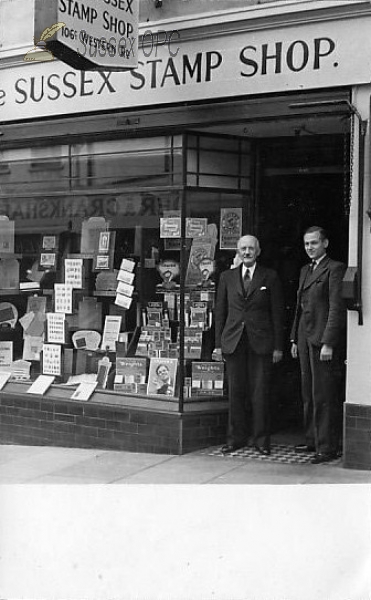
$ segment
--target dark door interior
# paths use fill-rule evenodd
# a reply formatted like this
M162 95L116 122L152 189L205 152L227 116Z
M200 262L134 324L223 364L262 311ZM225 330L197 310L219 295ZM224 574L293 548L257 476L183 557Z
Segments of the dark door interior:
M302 413L300 394L300 377L298 363L291 358L289 337L295 304L300 269L307 260L303 247L303 234L306 228L312 225L320 225L328 231L330 241L329 256L347 263L348 249L348 209L347 182L348 174L344 165L344 139L343 135L321 136L317 135L260 141L257 147L258 166L257 171L257 233L262 247L261 262L277 270L283 283L286 309L286 344L284 361L277 367L272 401L273 431L301 427Z

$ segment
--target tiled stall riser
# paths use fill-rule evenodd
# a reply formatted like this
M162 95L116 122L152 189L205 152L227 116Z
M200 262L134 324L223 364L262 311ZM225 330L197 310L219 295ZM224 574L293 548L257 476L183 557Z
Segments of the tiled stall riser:
M371 406L344 403L344 467L358 469L371 470Z
M193 450L224 442L226 433L227 416L225 411L194 415L175 413L169 414L134 408L121 408L69 402L56 402L34 399L24 399L2 396L0 404L0 426L1 444L44 445L89 448L108 449L167 454L182 454Z

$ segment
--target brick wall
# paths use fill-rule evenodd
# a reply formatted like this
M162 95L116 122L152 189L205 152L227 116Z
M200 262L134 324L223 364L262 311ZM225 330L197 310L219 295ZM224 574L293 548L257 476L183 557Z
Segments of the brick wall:
M184 414L182 417L182 453L190 452L200 448L226 443L228 416L228 411L221 412L216 411L213 413L200 414L194 415Z
M43 445L120 450L168 454L180 454L225 441L227 416L225 410L213 413L183 414L176 412L169 413L129 407L103 405L91 402L60 401L41 398L24 398L14 395L0 394L0 442L8 444Z
M343 460L344 467L349 468L371 470L371 406L344 403L344 437Z

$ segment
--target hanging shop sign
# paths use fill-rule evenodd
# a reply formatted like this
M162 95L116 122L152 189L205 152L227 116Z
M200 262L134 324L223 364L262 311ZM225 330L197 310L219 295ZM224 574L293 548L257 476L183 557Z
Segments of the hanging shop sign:
M138 67L138 26L139 0L59 0L35 0L34 36L35 48L28 52L23 59L27 62L48 62L56 58L78 70L89 71L101 70L108 71L125 71Z
M370 19L365 17L346 20L305 23L280 28L238 32L210 37L202 36L196 41L182 40L181 33L167 35L167 44L139 45L138 67L125 73L109 72L88 72L69 69L62 63L55 61L13 67L2 72L0 84L0 122L66 114L77 114L100 110L113 110L233 97L366 84L370 82L371 56ZM141 27L141 39L158 39L154 34ZM63 28L56 33L57 37L63 35ZM105 2L101 0L100 5L105 7ZM354 60L355 55L363 60ZM350 52L349 39L352 43Z

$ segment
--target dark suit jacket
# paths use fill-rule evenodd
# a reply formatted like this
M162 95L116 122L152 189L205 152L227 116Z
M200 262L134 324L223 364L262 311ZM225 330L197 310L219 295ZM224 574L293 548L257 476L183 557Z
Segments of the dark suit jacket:
M219 283L215 312L215 347L221 347L223 354L230 354L234 352L244 330L246 331L250 345L257 354L268 354L283 348L284 305L281 284L275 271L257 264L247 295L245 296L242 279L242 266L222 272Z
M335 261L326 256L310 275L309 264L303 267L300 274L296 311L290 339L296 343L298 339L298 333L300 317L303 316L303 325L305 337L314 345L319 346L325 344L333 347L340 344L344 338L346 319L346 308L342 296L342 281L346 267L343 263Z

